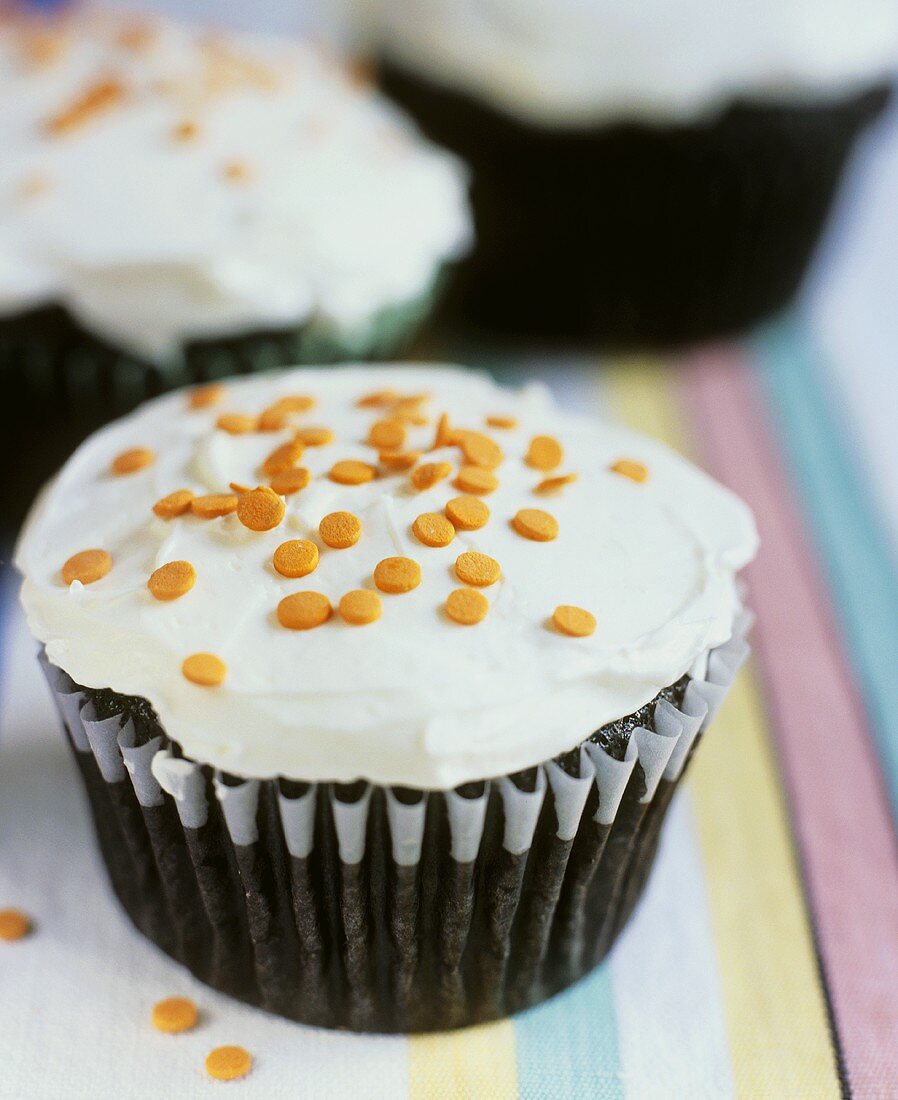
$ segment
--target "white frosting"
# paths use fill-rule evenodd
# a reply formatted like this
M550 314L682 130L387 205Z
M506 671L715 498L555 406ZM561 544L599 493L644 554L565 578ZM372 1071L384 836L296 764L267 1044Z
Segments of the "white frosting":
M422 142L404 116L309 43L257 36L205 33L155 19L147 41L129 49L119 43L135 18L94 14L75 16L44 33L59 36L59 51L37 61L34 24L0 18L0 317L48 302L62 302L87 327L118 345L155 360L172 356L185 340L270 327L292 327L316 318L350 331L363 330L381 311L425 294L439 266L463 253L470 236L465 174L457 161ZM46 124L107 78L119 82L124 98L64 134L49 133ZM196 138L182 141L172 135L182 121L196 124ZM246 168L245 179L228 180L225 167L235 162Z
M757 538L749 510L728 491L665 446L620 426L580 420L557 410L542 387L506 392L481 375L443 367L287 371L232 383L220 409L188 412L183 392L160 398L88 439L36 504L16 552L28 620L52 660L79 683L147 697L187 756L242 775L369 781L440 788L529 766L570 748L607 722L633 712L730 637L739 602L734 574L753 556ZM433 395L428 412L447 411L454 426L483 429L486 414L516 414L515 430L486 429L505 449L498 490L487 497L491 521L439 550L420 545L409 529L420 512L439 511L459 492L449 480L418 494L405 473L387 475L362 486L339 486L323 475L341 458L377 459L364 441L376 412L355 406L357 397L385 386ZM267 534L247 530L234 515L212 521L186 516L166 522L150 512L155 500L182 486L201 492L226 490L229 483L258 484L260 463L286 433L231 436L213 427L221 408L256 413L283 394L314 394L319 405L302 420L334 429L336 442L306 451L302 462L314 475L308 488L288 498L286 520ZM373 586L372 568L395 554L414 558L422 567L422 584L407 595L383 595L383 618L367 627L351 627L338 617L311 631L290 631L280 626L274 611L284 595L309 589L324 593L335 606L346 590ZM489 615L477 626L457 626L441 609L458 582L453 567L459 554L470 548L492 555L503 567L500 583L483 590L490 603ZM580 479L552 497L532 493L543 475L522 462L532 436L547 433L564 443L563 472L577 472ZM283 579L271 566L273 552L285 539L304 537L320 543L318 570L300 580ZM167 561L192 561L198 578L190 593L171 603L157 603L145 587L150 572ZM110 551L112 572L94 584L64 586L59 569L71 554L95 546ZM317 536L319 520L335 509L357 514L364 534L351 550L328 550ZM185 655L212 650L227 663L227 680L215 689L196 687L180 674ZM521 507L539 507L556 516L561 532L553 542L528 542L508 522ZM599 625L590 638L562 637L549 623L559 603L591 610ZM133 446L150 446L158 456L154 465L124 478L109 474L112 457ZM651 473L642 485L608 471L620 457L642 461ZM430 447L435 431L433 425L410 428L409 446ZM459 464L458 450L447 446L430 457Z
M526 0L333 0L358 38L417 71L481 97L525 119L555 125L586 124L621 118L689 119L736 96L786 98L826 95L894 71L898 57L898 4L891 0Z

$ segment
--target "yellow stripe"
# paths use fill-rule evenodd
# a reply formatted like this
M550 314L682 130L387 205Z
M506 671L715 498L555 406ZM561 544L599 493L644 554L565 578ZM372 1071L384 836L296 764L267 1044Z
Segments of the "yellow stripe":
M412 1037L409 1042L409 1100L517 1100L518 1090L515 1055L514 1024L507 1020L448 1033Z
M688 780L705 869L736 1092L739 1097L840 1097L840 1088L808 919L755 670L749 667L741 674L696 757ZM632 361L612 367L607 375L613 412L621 419L687 453L685 429L669 370L657 363Z

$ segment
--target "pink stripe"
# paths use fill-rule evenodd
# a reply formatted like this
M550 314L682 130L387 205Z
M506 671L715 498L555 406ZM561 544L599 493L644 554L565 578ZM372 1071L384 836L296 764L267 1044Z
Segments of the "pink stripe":
M755 634L779 754L784 771L799 849L848 1079L855 1097L898 1097L898 852L887 799L856 685L838 635L833 614L789 481L747 364L728 351L697 356L685 370L685 396L701 429L698 440L713 473L751 503L758 521L763 550L747 572L751 603L757 615Z

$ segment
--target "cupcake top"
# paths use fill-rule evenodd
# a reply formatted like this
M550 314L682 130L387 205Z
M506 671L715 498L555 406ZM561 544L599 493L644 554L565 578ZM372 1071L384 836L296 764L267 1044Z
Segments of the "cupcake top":
M50 22L0 17L0 318L48 303L63 304L84 326L113 344L162 362L192 339L300 325L318 319L344 329L364 328L380 312L426 293L440 265L463 253L470 235L465 175L459 163L421 140L407 120L359 78L309 43L254 35L204 32L160 19L146 20L89 11Z
M757 540L750 512L735 496L665 446L617 425L586 421L558 411L543 388L504 391L485 376L455 369L416 366L376 369L292 370L161 397L102 430L82 445L36 504L16 552L27 618L51 659L80 684L147 698L187 756L241 775L348 781L360 777L379 783L438 789L527 767L573 747L604 724L631 713L703 661L708 649L729 639L740 603L734 574L753 556Z
M618 0L414 0L333 0L356 36L416 72L481 97L500 108L529 121L554 126L576 126L625 119L686 120L721 106L734 97L791 100L834 93L893 72L898 58L898 4L888 0Z

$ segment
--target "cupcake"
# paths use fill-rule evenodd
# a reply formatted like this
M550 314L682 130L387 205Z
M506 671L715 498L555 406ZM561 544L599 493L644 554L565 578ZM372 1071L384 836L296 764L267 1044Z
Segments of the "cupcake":
M86 9L47 23L15 15L0 18L0 358L4 380L22 379L44 405L64 405L76 415L94 398L108 416L174 385L290 363L381 357L402 345L427 313L445 271L467 247L470 235L466 174L454 159L423 142L406 118L353 72L307 41L196 29L159 18L141 19Z
M663 445L616 425L593 423L559 412L541 387L514 393L461 369L412 368L295 370L232 381L214 395L178 392L154 400L88 439L37 501L17 548L23 604L90 800L100 844L115 892L137 928L202 980L240 999L310 1024L386 1033L443 1029L498 1018L543 1000L584 975L604 957L641 895L670 798L748 648L736 574L755 552L752 515L737 498Z
M890 0L766 0L762 5L696 0L689 3L561 0L551 3L511 0L487 5L446 0L338 0L356 35L384 60L383 87L420 121L429 135L471 162L478 245L460 290L464 310L476 323L503 331L598 338L607 346L667 346L739 330L785 305L799 284L855 139L885 103L898 45L898 7Z

